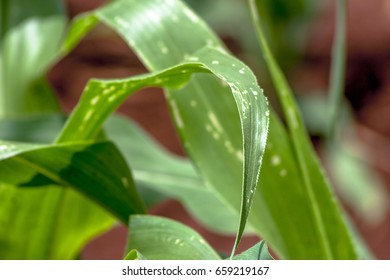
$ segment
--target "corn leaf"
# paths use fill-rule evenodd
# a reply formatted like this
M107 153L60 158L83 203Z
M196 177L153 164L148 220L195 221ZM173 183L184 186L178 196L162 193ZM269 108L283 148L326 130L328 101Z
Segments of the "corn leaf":
M131 120L117 116L111 116L104 126L107 137L115 143L131 168L134 179L145 204L150 206L168 197L174 198L182 202L195 218L211 230L224 234L234 234L236 230L237 213L211 189L206 187L193 165L187 160L171 154L158 144ZM60 113L38 117L0 122L0 138L11 140L16 139L27 142L52 142L61 129L65 119Z
M252 247L245 251L240 254L233 257L234 260L273 260L273 259L269 252L266 244L264 240L258 243Z
M353 259L357 258L350 233L347 227L341 211L332 192L331 188L319 164L309 139L293 97L292 91L289 86L285 77L279 67L272 54L262 30L259 17L257 13L256 3L262 1L250 0L252 17L255 24L258 37L265 61L269 69L284 116L286 120L288 134L291 140L291 146L293 154L298 166L298 172L305 190L314 222L313 234L317 236L318 246L316 250L318 254L318 258L337 259Z
M85 16L98 18L119 32L123 36L149 69L158 71L185 61L193 61L156 74L162 82L147 75L141 79L149 79L149 85L171 87L170 83L164 83L164 73L169 74L183 70L188 73L182 73L170 81L180 78L180 85L188 77L189 71L204 72L213 72L223 83L211 76L197 75L184 87L180 89L168 90L166 95L170 104L170 108L180 134L186 147L209 187L214 188L236 211L241 213L238 233L233 252L237 245L245 226L258 177L261 160L264 151L268 124L267 103L251 71L243 64L221 50L218 39L209 31L204 23L189 9L179 1L152 1L139 2L135 1L117 1L93 13ZM86 87L86 94L92 87L96 90L100 87L101 94L96 97L101 100L105 100L103 92L110 94L110 87L119 96L113 103L120 103L125 91L129 91L130 84L106 84L104 90L96 80ZM80 129L79 121L85 117L87 106L79 109L72 115L67 130ZM87 125L92 128L106 117L95 112L96 123L89 121ZM85 132L86 137L95 134L86 127ZM184 48L183 34L193 34L186 39ZM74 24L89 22L79 18ZM180 29L177 29L177 22L180 22ZM69 137L65 131L63 137ZM78 30L75 26L70 30ZM220 123L225 118L227 122ZM84 111L82 116L77 114ZM76 121L72 125L72 118ZM86 25L81 24L80 29Z
M225 131L212 111L203 112L197 111L199 118L191 128L192 133L197 130L195 126L203 119L203 123L197 132L199 137L201 133L203 138L197 137L195 144L204 143L202 138L209 139L214 143L212 152L217 153L216 166L202 167L206 162L205 156L210 148L204 145L197 152L203 155L202 162L198 162L201 170L206 170L212 174L214 180L226 172L225 164L233 158L239 159L237 169L231 171L236 173L242 169L244 163L244 173L237 178L244 180L236 185L229 184L236 193L232 193L226 189L226 185L216 185L223 189L222 196L229 197L229 203L235 203L234 207L241 212L241 218L237 242L243 233L257 182L267 134L268 118L267 103L258 86L255 78L249 69L239 61L222 51L211 47L207 47L200 50L187 59L197 62L187 62L160 72L142 75L128 79L112 81L91 80L88 84L81 99L57 141L62 142L66 141L83 140L95 137L106 119L127 97L142 87L152 86L180 87L190 79L192 73L213 73L230 87L236 102L242 125L243 145L241 149L234 150L232 145L226 138ZM173 106L173 113L180 129L185 127L177 107ZM239 70L229 68L233 63ZM190 103L195 100L187 98L186 102ZM219 141L225 141L225 145L221 145ZM242 203L239 207L240 198L242 196ZM173 98L170 104L176 104ZM219 100L219 96L215 96L215 100ZM182 94L191 94L190 91ZM193 145L189 140L188 145Z
M54 184L73 188L83 193L102 205L126 224L129 214L144 213L143 206L138 196L126 163L114 145L108 142L92 144L88 143L72 144L61 144L46 146L27 145L7 142L0 142L0 182L8 184L17 185L21 187L32 187L54 185Z
M130 251L124 258L124 260L146 260L146 259L141 253L134 249Z
M130 252L135 249L140 252L147 260L217 260L221 258L211 247L196 231L178 222L165 218L149 215L134 215L130 217L129 226L129 237L126 252Z
M314 190L306 184L307 176L302 176L290 138L278 118L272 117L269 134L269 144L264 156L264 163L259 181L262 187L255 195L253 207L249 222L257 233L263 237L280 257L296 259L349 258L356 257L350 238L333 196L330 192L315 158L309 155L310 171L313 170L312 179L319 187ZM166 94L178 130L188 152L204 179L207 186L216 190L225 201L233 205L233 209L240 209L236 199L240 195L237 186L242 182L242 167L240 152L242 145L240 124L235 104L231 94L211 95L210 92L228 93L228 88L211 77L203 75L197 75L184 87L178 90L168 90ZM190 54L206 45L221 48L222 44L200 19L180 1L157 1L152 0L139 2L130 0L116 2L90 14L77 18L70 32L78 36L67 40L64 49L75 44L83 35L82 27L86 33L99 20L107 24L117 30L145 65L152 70L160 70L178 63L189 58ZM226 157L226 151L233 151L236 157ZM217 127L221 128L224 133L222 140ZM290 111L293 115L289 120L296 120L295 111ZM215 115L210 118L203 112L211 112ZM235 69L236 64L232 63L230 68ZM217 119L218 125L213 125ZM313 155L311 151L305 154Z
M167 151L157 143L131 120L116 116L110 117L104 127L108 138L112 140L119 148L131 167L134 178L141 194L145 194L143 197L144 201L150 199L151 194L150 190L163 194L164 196L176 199L183 203L184 207L200 222L208 228L222 234L235 234L237 227L238 213L212 189L207 187L190 161L176 156ZM159 195L154 193L154 197Z
M104 210L75 191L69 189L65 190L55 186L43 188L22 188L0 184L0 259L8 260L13 259L74 259L78 257L86 242L112 227L116 220Z

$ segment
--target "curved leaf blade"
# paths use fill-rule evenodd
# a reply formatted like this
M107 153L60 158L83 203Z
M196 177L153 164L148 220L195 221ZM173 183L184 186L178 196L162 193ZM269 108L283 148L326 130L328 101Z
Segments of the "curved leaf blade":
M238 196L236 191L233 195L237 195L232 200L238 202L237 197L241 197L241 206L233 206L240 209L240 223L236 241L233 252L242 236L249 213L259 174L262 157L264 152L268 128L268 115L267 102L250 69L241 62L221 50L210 47L206 47L196 52L193 56L189 56L188 60L197 62L186 62L160 72L142 75L127 79L112 81L93 80L89 82L79 103L74 111L57 141L62 142L76 140L85 140L95 137L106 119L125 99L139 89L148 86L180 87L189 80L193 73L212 73L228 85L233 94L240 117L242 133L242 149L234 149L213 111L209 110L206 116L202 113L202 119L207 119L211 124L202 125L202 134L206 133L213 143L220 138L226 142L220 154L228 160L232 158L242 160L241 167L237 170L243 170L242 181L237 185L242 187L242 193ZM180 130L183 126L179 110L175 105L175 101L171 99L172 109ZM220 195L233 197L227 191L223 189ZM219 162L225 172L225 162ZM212 172L213 168L209 165L208 172ZM219 188L224 189L225 186L219 183ZM210 129L216 129L211 134ZM205 155L202 146L201 153ZM235 189L239 190L236 184Z
M108 138L112 140L119 148L129 164L132 168L133 176L141 194L146 190L153 190L163 194L168 197L176 199L183 203L184 207L200 222L208 228L222 234L235 234L237 227L238 213L228 204L212 189L207 187L192 164L187 160L170 153L157 143L139 127L129 119L117 116L112 116L108 120L104 127Z
M74 259L78 257L84 245L93 238L112 227L116 220L109 213L79 193L69 188L61 188L52 186L41 188L24 188L2 185L0 191L0 259ZM16 120L0 121L0 138L10 141L17 141L44 143L51 142L59 132L64 122L64 116L56 114L45 115L23 118Z
M196 231L178 222L165 218L148 215L134 215L130 217L129 226L129 237L126 252L130 252L135 249L143 254L144 257L150 260L219 260L220 258L216 252L212 248Z
M136 190L131 175L126 164L121 155L114 145L108 142L92 144L88 143L76 144L68 144L44 146L28 145L0 142L0 182L26 187L33 187L57 184L66 187L71 187L83 193L102 205L126 224L129 215L136 213L144 213L144 208Z
M116 220L103 209L71 189L65 189L53 186L42 188L22 188L0 184L0 260L24 259L29 260L74 259L78 257L85 243L113 226Z
M268 250L268 248L264 240L263 240L258 243L252 247L245 251L240 254L233 257L233 260L273 260L273 259Z
M241 184L242 164L239 157L225 156L226 149L238 151L242 148L241 130L235 102L230 93L229 89L210 76L196 74L186 86L179 90L168 90L166 94L179 132L187 150L205 180L207 186L216 190L220 197L237 210L240 206L237 199L241 194L237 186ZM295 155L291 147L289 137L281 123L274 117L270 126L269 144L265 153L260 180L262 187L256 194L249 221L257 233L267 240L274 251L282 258L299 259L319 259L327 257L322 248L316 225L316 220L308 194L296 164ZM148 0L142 1L116 1L115 9L108 6L93 14L117 30L147 67L152 70L160 70L188 59L190 55L206 45L220 47L221 43L212 31L190 10L181 1L160 1ZM338 235L345 236L343 222L336 218L337 227L333 227L335 203L324 187L322 174L317 174L320 179L318 196L321 201L321 211L333 210L328 213L331 218L326 224L335 248L340 248L336 258L354 258L350 250L349 241L342 238L338 239ZM226 133L228 140L221 145L207 130L205 123L211 127L211 121L205 113L211 110ZM221 92L221 95L211 95L210 92ZM314 162L313 168L319 164ZM179 119L175 113L179 112ZM302 244L308 244L305 248Z
M146 260L146 259L141 253L134 249L130 251L124 258L124 260Z

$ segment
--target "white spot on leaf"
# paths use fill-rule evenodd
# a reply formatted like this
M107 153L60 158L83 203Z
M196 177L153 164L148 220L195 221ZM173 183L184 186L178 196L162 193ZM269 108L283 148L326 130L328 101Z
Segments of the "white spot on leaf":
M280 156L276 155L275 155L273 156L272 156L271 160L271 164L274 166L276 166L280 164L281 163L281 159Z
M176 102L173 100L170 101L170 102L174 119L175 119L176 123L179 128L183 128L184 126L184 124L179 112Z
M208 111L208 116L212 124L216 129L219 132L223 132L223 129L217 118L214 113L210 111L209 113Z
M157 45L162 53L165 54L166 54L170 51L169 50L165 44L164 42L160 41L157 43Z
M243 159L243 154L242 150L237 150L236 152L236 156L242 163Z
M91 98L91 103L90 101L91 105L96 105L100 98L99 96L95 96L92 100Z
M197 104L196 100L191 100L190 102L190 106L194 108L198 105Z

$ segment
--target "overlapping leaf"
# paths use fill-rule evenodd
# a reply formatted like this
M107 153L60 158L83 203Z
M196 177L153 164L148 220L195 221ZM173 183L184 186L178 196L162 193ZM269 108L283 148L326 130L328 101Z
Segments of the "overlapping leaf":
M134 49L138 55L151 70L163 69L187 60L192 60L195 67L207 68L224 81L225 85L213 77L201 75L192 78L190 83L181 89L168 91L167 95L171 110L185 145L205 179L208 186L215 188L224 200L241 213L238 241L244 229L257 180L262 156L264 150L267 130L267 105L261 90L257 86L255 77L245 65L228 55L209 46L220 46L219 40L209 31L207 27L195 14L179 1L118 1L85 17L98 18L119 31ZM186 40L186 48L183 48L183 34L191 34ZM85 19L78 19L75 24L89 22ZM208 45L208 49L198 50ZM154 81L155 86L161 84ZM175 28L180 23L180 29ZM80 29L86 25L81 24Z
M247 250L238 255L237 255L232 259L237 260L273 260L273 259L269 252L266 243L263 241L261 241L255 245Z
M50 87L43 76L47 70L57 57L60 43L66 23L65 11L62 1L40 0L34 1L12 0L5 0L1 2L0 43L0 118L8 117L7 121L1 123L1 138L10 140L47 142L48 131L33 131L33 127L29 126L21 129L13 125L13 121L9 117L19 117L29 112L58 111L58 106ZM76 258L84 244L93 237L106 230L114 223L114 219L99 207L70 189L50 188L28 189L20 189L13 186L0 186L0 259L61 259Z
M105 125L105 131L108 137L117 145L132 168L132 172L137 185L146 203L155 197L162 200L160 193L167 197L174 198L182 202L194 217L208 228L222 234L234 234L236 230L237 221L239 217L237 212L211 188L207 188L194 167L187 159L180 158L166 151L144 132L131 121L117 116L114 116L109 119ZM156 193L149 192L154 190Z
M153 260L217 260L221 258L211 247L196 231L178 222L165 218L148 215L135 215L130 218L129 226L130 230L126 252L130 252L135 249L141 253L146 259Z
M300 170L296 165L296 157L288 136L279 121L274 118L271 122L269 140L260 179L263 188L257 193L249 221L255 230L265 238L282 258L354 258L355 254L338 209L324 181L316 160L308 159L313 169L313 182L319 183L318 189L308 189ZM239 153L238 157L226 156L228 151L238 151L242 144L240 137L240 126L233 98L228 93L216 98L209 92L227 92L226 88L215 80L204 75L193 78L188 85L180 90L168 90L167 97L178 129L186 148L203 176L207 184L217 190L226 201L238 209L237 200L239 192L236 186L240 184L242 170ZM218 39L196 15L179 1L157 1L152 0L140 2L130 0L117 2L90 15L95 21L98 19L111 26L120 33L148 68L152 70L161 69L186 59L192 53L205 45L222 46ZM218 122L217 126L212 125L213 120L203 113L211 111ZM219 125L224 132L224 138L211 132L218 132ZM332 252L330 255L328 244L332 244ZM325 217L319 216L318 211L324 213ZM88 22L84 17L80 21ZM306 248L300 244L309 244ZM313 191L316 199L313 201ZM78 35L82 34L79 29Z
M209 72L214 74L230 87L240 114L243 142L243 148L235 150L213 111L202 112L202 119L208 119L201 126L202 135L207 134L207 138L211 138L213 144L212 148L217 149L218 158L215 159L217 166L207 168L208 172L215 171L220 167L222 171L229 170L224 166L232 158L239 159L238 168L230 171L237 172L243 169L240 162L244 160L244 173L238 177L237 185L229 185L236 190L235 195L225 190L220 194L224 197L230 197L229 203L235 203L234 207L241 210L242 217L240 223L238 241L243 232L256 186L262 157L264 152L268 123L268 114L267 103L250 70L241 62L222 51L211 47L206 47L193 54L188 60L196 62L188 62L160 72L143 75L124 80L112 81L106 81L92 80L86 87L84 94L57 141L72 141L75 136L79 139L88 139L94 137L107 117L130 95L136 90L146 86L156 86L179 87L189 80L191 73L205 73ZM171 100L172 112L180 129L185 129L181 114L174 100ZM194 91L194 99L186 99L189 106L194 106L198 97ZM205 155L204 149L210 148L210 144L203 142L201 155ZM191 127L192 132L196 131L196 126L200 124L198 118ZM196 145L203 141L199 138L195 141ZM219 181L218 188L224 188ZM241 207L237 205L242 197ZM215 96L217 101L220 97ZM213 173L213 178L217 177ZM243 191L241 195L241 186Z
M312 180L319 185L318 189L309 190L301 175L302 168L296 166L296 153L292 150L289 137L277 119L271 118L270 142L265 153L260 182L263 187L256 194L251 216L249 220L254 229L265 238L282 258L354 258L354 252L350 245L350 240L338 211L314 159L309 158L310 165L314 171ZM240 202L243 167L241 149L244 144L244 157L245 163L251 158L246 155L250 151L243 141L240 120L234 100L230 92L238 84L230 84L230 89L212 77L201 74L193 77L188 85L178 90L168 90L167 95L173 116L186 148L203 176L207 185L217 191L223 200L238 212L240 208ZM66 46L70 47L100 20L111 26L121 34L149 69L154 70L161 70L189 59L190 55L206 45L220 47L221 43L200 19L190 10L179 1L159 1L155 0L139 1L118 1L79 20L74 26ZM84 112L78 120L82 124L73 126L77 129L83 125L81 137L90 137L98 132L100 123L110 111L100 114L92 124L98 127L88 130L86 126L95 116L84 107ZM240 83L247 78L247 69L234 62L221 70L234 72L238 78L232 80ZM250 204L244 197L242 222ZM222 65L221 60L214 57L208 61L212 65ZM72 141L71 133L66 136L66 131L59 139ZM251 135L253 125L244 130L244 135ZM109 88L97 90L100 98ZM248 108L241 108L241 121ZM260 92L252 87L253 97ZM249 199L252 188L247 188ZM327 244L332 244L331 254ZM254 105L241 103L244 107ZM124 96L119 93L119 98L114 103ZM192 55L193 60L200 57ZM260 141L259 146L265 143ZM189 65L200 65L195 63Z
M0 181L4 183L27 187L47 186L56 184L65 187L72 187L88 196L109 210L126 224L129 215L137 213L143 213L143 206L138 196L129 170L121 155L114 145L108 142L92 144L88 143L72 144L61 144L46 146L27 145L5 142L0 142Z

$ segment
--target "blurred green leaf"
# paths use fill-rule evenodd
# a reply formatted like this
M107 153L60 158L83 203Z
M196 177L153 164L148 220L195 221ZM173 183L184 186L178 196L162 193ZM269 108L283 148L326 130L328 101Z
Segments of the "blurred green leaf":
M328 141L323 153L331 176L341 198L345 202L361 217L369 223L379 223L385 216L389 207L385 187L369 163L370 159L370 155L365 150L364 143L358 140L358 137L354 131L354 125L351 113L347 106L343 104L339 111L337 128L334 134L334 139L327 138ZM327 114L318 114L318 112L326 112L328 109L327 97L324 95L309 95L299 99L299 101L305 123L311 134L323 136L327 136L331 121Z
M134 215L130 217L129 226L129 237L126 252L130 252L135 249L142 253L145 258L149 260L217 260L221 258L218 255L206 241L194 230L178 222L165 218L148 215Z
M337 127L342 107L344 103L344 86L346 74L346 51L347 15L347 0L338 0L336 3L336 12L335 33L333 42L331 66L330 76L329 95L328 109L327 113L329 120L329 126L327 127L326 134L329 138L333 137Z
M6 141L10 141L36 143L52 143L60 131L66 120L65 115L57 113L48 113L46 114L39 114L27 116L22 116L18 118L14 118L5 120L0 120L0 139Z
M363 159L369 159L369 155L365 152L363 145L359 145L358 141L350 139L345 139L345 142L340 145L333 145L327 150L326 159L331 173L341 197L352 207L357 214L368 222L374 224L382 221L386 214L389 206L388 203L386 190L379 178L368 164L363 161Z
M40 0L34 1L12 0L5 0L1 2L1 12L0 69L0 118L15 116L26 112L47 110L52 111L58 110L57 102L49 91L38 92L31 90L34 86L33 83L42 78L46 71L58 56L60 43L66 23L66 17L62 1L56 0L57 1ZM33 93L34 98L34 102L31 102L32 97L28 97Z

